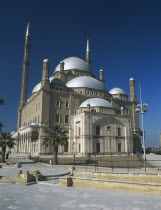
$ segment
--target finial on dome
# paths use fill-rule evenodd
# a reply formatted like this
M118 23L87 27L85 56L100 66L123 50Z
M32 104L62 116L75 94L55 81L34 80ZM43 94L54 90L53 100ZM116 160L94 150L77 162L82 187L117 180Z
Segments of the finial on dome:
M29 37L30 35L30 25L28 21L26 33L26 37Z
M115 81L115 88L119 87L118 86L117 81Z
M72 53L72 57L75 57L76 55L75 51L73 49Z

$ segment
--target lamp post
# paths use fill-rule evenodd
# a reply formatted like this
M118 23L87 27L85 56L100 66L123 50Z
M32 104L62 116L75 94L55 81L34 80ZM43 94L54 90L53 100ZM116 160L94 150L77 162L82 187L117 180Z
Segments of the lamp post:
M138 113L141 113L142 126L143 138L143 145L144 159L144 166L146 169L146 155L145 142L145 138L144 123L144 114L147 110L148 104L144 103L143 105L142 99L142 95L140 83L139 82L140 97L140 104L138 104L136 109L134 110Z

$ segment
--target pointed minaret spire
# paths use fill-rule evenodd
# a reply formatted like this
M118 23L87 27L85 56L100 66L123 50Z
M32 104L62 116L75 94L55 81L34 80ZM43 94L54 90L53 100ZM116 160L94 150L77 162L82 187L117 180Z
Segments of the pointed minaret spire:
M86 61L88 64L89 66L91 62L90 56L90 52L89 39L87 39L87 43L86 52Z
M89 40L87 38L87 45L86 52L90 53Z
M29 51L30 47L29 38L30 40L29 31L29 21L28 23L26 33L24 48L24 56L22 68L23 69L22 74L22 78L21 93L20 105L19 108L22 108L26 101L27 85L28 75L29 59Z
M30 36L30 25L28 21L26 33L26 38Z

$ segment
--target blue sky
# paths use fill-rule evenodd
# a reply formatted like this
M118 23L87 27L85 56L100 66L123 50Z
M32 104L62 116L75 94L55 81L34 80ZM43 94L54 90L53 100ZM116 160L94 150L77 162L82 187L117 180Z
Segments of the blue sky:
M76 56L85 59L86 38L90 39L92 67L94 73L98 78L98 71L103 68L105 72L106 86L108 91L114 87L116 83L129 95L129 78L134 77L136 81L136 88L139 99L138 83L141 82L143 101L149 104L148 111L145 115L145 125L147 146L159 146L159 132L161 132L161 0L101 0L97 1L91 0L70 0L66 1L44 0L25 1L19 0L0 0L0 7L0 97L5 100L5 104L0 107L0 120L4 125L4 130L11 131L16 128L17 120L17 113L20 97L21 78L22 72L23 50L27 21L30 20L31 34L30 64L29 68L28 89L28 97L33 88L41 79L42 63L43 59L48 58L51 63L51 75L59 62L65 58L70 57L74 51Z

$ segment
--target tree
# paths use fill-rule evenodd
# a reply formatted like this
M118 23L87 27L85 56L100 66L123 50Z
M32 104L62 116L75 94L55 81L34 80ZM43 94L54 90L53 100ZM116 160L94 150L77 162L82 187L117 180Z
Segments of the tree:
M0 104L1 106L4 102L4 101L1 97L0 99ZM3 124L0 122L0 133L2 130Z
M67 133L61 125L57 124L53 124L48 127L44 127L43 130L44 128L45 137L43 142L43 146L44 144L46 149L47 146L53 146L54 151L53 152L53 163L56 165L58 165L58 146L60 145L64 145L68 144L67 137L66 133Z
M0 122L0 133L2 130L3 124Z
M15 145L16 145L14 141L16 139L11 138L11 134L6 132L1 132L0 137L0 147L2 148L1 153L1 162L4 163L5 163L5 155L7 147L9 148L13 148L14 146Z
M0 105L4 103L4 101L1 97L0 100Z

